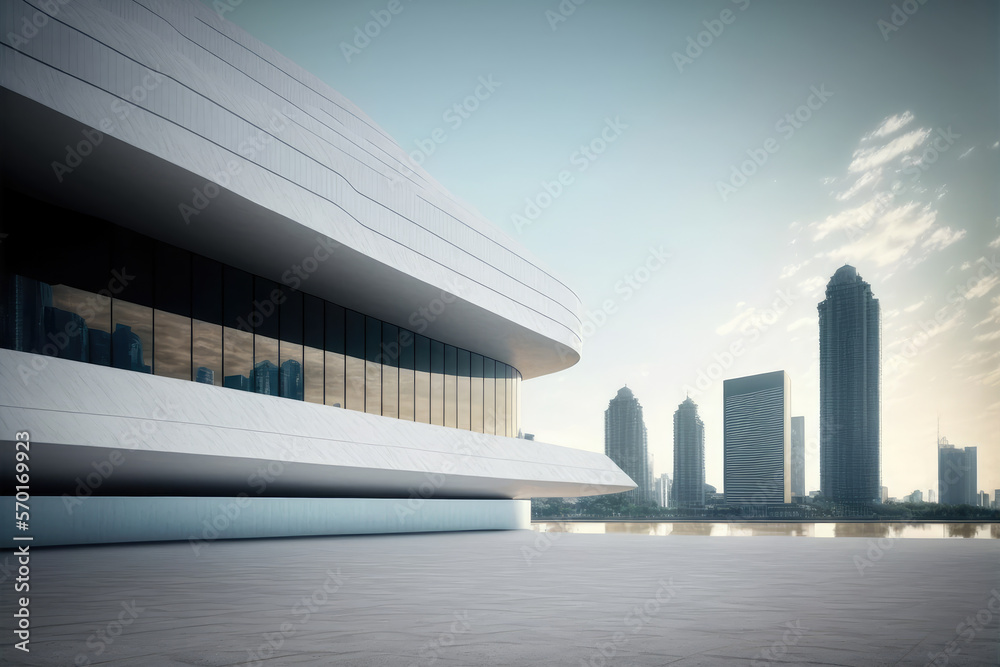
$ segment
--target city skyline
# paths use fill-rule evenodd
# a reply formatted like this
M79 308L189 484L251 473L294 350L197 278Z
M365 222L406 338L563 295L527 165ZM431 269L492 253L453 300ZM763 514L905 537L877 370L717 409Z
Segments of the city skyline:
M643 397L656 474L672 470L672 410L690 389L705 422L707 482L722 486L722 379L785 368L793 382L792 408L805 418L806 492L819 489L818 303L828 276L847 262L876 287L883 308L882 481L894 496L937 486L936 419L952 441L979 447L981 487L999 487L1000 290L1000 229L991 192L1000 172L993 28L999 11L992 3L925 4L898 30L879 29L892 13L892 2L847 2L809 7L794 3L643 4L585 4L552 25L543 6L524 2L472 7L450 2L408 6L348 61L342 50L385 4L363 3L350 7L300 1L281 8L247 0L224 15L356 101L454 195L534 251L582 297L585 323L584 360L558 376L525 382L525 426L540 439L600 452L607 389L626 383ZM673 56L728 7L736 18L692 63L677 64ZM734 192L718 192L770 138L779 146Z

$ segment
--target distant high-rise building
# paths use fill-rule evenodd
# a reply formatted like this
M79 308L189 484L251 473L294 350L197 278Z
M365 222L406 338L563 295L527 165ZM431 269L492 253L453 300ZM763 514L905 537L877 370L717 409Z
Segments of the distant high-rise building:
M929 490L928 491L927 498L927 502L930 503L935 503L936 501L936 494L935 490L931 489Z
M959 504L978 505L977 491L978 487L977 478L977 447L958 448L948 443L947 438L941 438L938 447L938 497L941 504L955 505Z
M97 329L89 329L89 345L90 363L98 365L111 366L111 333Z
M55 356L65 359L88 362L90 358L89 347L89 334L88 327L84 318L76 313L53 307L44 307L44 328ZM71 336L66 332L74 332Z
M200 365L197 369L195 381L200 383L209 384L214 384L214 370Z
M732 505L782 504L791 502L791 462L790 383L787 375L783 370L724 381L724 484L726 503Z
M279 396L279 380L280 370L278 366L269 360L266 359L255 364L251 378L251 385L255 393Z
M914 490L912 493L904 497L904 502L917 503L923 503L923 494L921 490Z
M791 417L791 495L796 496L805 496L805 449L804 416Z
M878 502L880 495L880 308L869 284L863 281L853 266L845 265L836 271L827 286L825 300L818 304L820 356L820 465L821 487L824 496L835 503L861 505Z
M146 373L151 373L151 367L144 363L144 354L142 338L131 330L131 326L118 323L111 337L112 362L115 367L130 370Z
M1000 489L996 489L994 492L994 496L993 507L996 509L1000 509Z
M655 489L656 501L659 506L664 508L669 507L670 490L671 486L671 480L667 473L662 473L655 481Z
M884 504L888 499L888 490L887 486L880 486L880 502Z
M988 508L990 504L989 495L986 491L980 491L978 495L978 501L977 505L981 507Z
M241 375L224 376L223 386L227 388L235 389L249 392L253 391L253 386L249 377Z
M647 441L647 433L643 418L642 407L627 386L619 390L615 398L611 400L605 414L605 454L610 458L637 484L637 488L623 493L629 500L639 503L653 502L654 496Z
M303 373L302 364L296 360L290 359L283 362L280 367L280 395L287 398L291 398L297 400L304 400L304 394Z
M705 474L704 425L697 412L697 405L688 397L679 406L674 415L674 451L673 468L674 474L671 487L671 506L679 508L704 507L705 501Z

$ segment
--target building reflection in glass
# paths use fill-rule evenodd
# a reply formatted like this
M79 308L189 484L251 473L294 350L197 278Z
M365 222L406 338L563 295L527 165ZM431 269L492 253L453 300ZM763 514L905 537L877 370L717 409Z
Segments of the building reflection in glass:
M273 307L267 317L254 307L281 286L196 256L187 266L194 287L175 289L161 283L156 298L157 308L15 274L6 277L2 347L239 390L340 407L424 423L511 436L517 435L520 374L513 367L300 293L280 313L280 330ZM240 310L246 302L252 310Z

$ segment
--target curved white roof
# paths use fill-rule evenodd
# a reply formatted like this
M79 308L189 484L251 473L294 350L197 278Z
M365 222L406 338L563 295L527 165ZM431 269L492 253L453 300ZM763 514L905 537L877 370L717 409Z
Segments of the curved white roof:
M332 260L321 263L302 290L515 366L525 379L569 367L580 358L580 302L574 293L503 233L459 202L420 168L408 165L405 152L354 105L324 83L193 0L165 3L142 0L78 0L52 5L51 15L37 2L2 3L0 86L8 127L18 127L5 146L5 176L31 192L278 281L320 245L337 244ZM15 39L25 20L45 23L30 39ZM77 167L67 147L91 146ZM72 170L54 174L52 162L61 162ZM435 314L433 319L420 314L423 307Z

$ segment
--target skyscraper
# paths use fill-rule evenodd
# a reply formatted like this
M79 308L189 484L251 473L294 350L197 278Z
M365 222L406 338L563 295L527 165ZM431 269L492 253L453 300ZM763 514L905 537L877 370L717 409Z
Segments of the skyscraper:
M976 505L978 489L977 482L977 447L958 448L948 443L947 438L940 438L938 448L938 497L941 504L955 505L960 504Z
M826 498L836 503L862 505L879 501L880 491L880 313L878 300L873 297L871 286L862 280L853 266L845 265L836 271L826 288L826 299L818 304L820 356L820 458L821 491Z
M634 503L654 501L650 461L648 454L647 433L643 418L642 407L627 386L620 389L615 397L611 400L605 414L605 454L614 462L637 484L637 488L626 492L624 496Z
M704 443L704 425L697 412L697 405L688 397L679 406L674 415L674 474L671 489L672 506L681 508L702 507L705 502L705 466Z
M727 504L739 505L783 504L791 502L791 468L790 387L789 378L783 370L724 381L724 485Z
M670 498L671 480L667 473L663 473L655 479L655 489L656 503L661 507L665 508L670 506Z
M804 428L804 416L791 417L791 495L805 497L804 467L805 469Z

